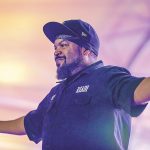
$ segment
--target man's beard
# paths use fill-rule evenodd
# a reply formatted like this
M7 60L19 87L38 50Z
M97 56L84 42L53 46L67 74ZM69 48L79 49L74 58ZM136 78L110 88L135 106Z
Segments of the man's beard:
M66 59L64 63L60 68L59 66L57 69L57 79L62 80L67 78L71 76L72 76L72 72L73 70L82 66L82 60L81 56L79 57L75 60L75 61L70 64L66 64Z

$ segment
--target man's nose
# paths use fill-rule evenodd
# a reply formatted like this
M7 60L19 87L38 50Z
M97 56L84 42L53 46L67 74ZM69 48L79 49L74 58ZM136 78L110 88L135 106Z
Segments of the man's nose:
M54 56L58 56L62 54L62 53L59 49L55 50L54 55Z

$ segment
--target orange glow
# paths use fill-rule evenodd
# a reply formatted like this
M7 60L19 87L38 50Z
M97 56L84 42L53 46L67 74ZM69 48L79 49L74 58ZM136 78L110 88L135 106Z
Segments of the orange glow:
M9 85L14 84L20 83L24 81L25 77L26 74L22 64L10 62L6 63L1 63L0 66L0 83Z

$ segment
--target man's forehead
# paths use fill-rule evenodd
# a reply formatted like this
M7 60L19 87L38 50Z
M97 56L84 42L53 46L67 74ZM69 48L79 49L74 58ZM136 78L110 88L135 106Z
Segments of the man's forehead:
M54 44L57 44L64 41L68 41L69 38L72 38L72 36L70 35L61 34L57 36L55 42L54 40Z
M70 42L68 40L64 39L56 39L54 43L54 45L57 45L62 43L63 42Z

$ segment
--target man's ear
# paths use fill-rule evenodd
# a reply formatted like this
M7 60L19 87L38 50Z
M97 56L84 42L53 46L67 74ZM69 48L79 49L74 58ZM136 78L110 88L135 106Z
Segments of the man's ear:
M84 56L88 56L89 55L91 51L86 49L83 47L82 48L82 53Z

